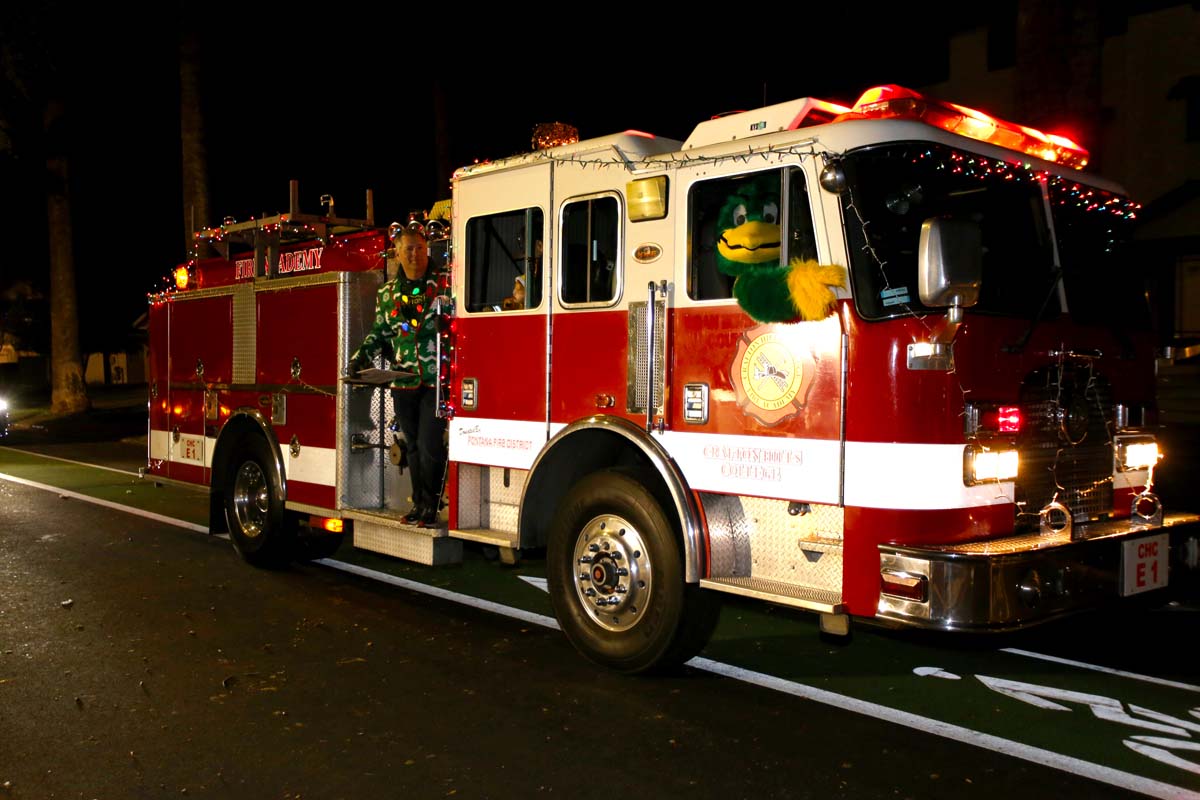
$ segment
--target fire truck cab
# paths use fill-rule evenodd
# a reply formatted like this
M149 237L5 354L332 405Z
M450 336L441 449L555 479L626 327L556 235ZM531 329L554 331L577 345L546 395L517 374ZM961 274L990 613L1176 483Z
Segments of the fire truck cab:
M214 531L228 525L244 555L290 543L287 517L349 530L355 546L434 564L459 559L463 540L495 545L507 556L544 547L551 600L564 631L582 654L613 669L637 672L688 658L702 647L715 624L721 592L817 611L827 632L846 633L850 617L945 630L1008 630L1136 596L1162 597L1198 575L1200 517L1167 512L1155 494L1154 349L1135 271L1120 261L1123 236L1137 209L1115 185L1079 172L1088 154L1073 142L895 87L879 87L850 107L808 98L702 122L684 143L631 131L463 168L455 174L449 238L437 238L453 304L437 359L445 366L439 406L449 419L446 528L413 530L398 521L405 489L390 466L381 392L338 383L338 370L368 327L385 238L371 231L323 238L323 264L303 279L278 274L290 251L267 254L247 278L152 298L152 315L169 322L159 380L173 395L151 415L151 471L212 486ZM202 366L174 332L230 319L228 383ZM771 320L758 309L804 289L804 271L834 267L827 310ZM189 450L174 398L185 393L204 408ZM255 319L289 344L251 347Z

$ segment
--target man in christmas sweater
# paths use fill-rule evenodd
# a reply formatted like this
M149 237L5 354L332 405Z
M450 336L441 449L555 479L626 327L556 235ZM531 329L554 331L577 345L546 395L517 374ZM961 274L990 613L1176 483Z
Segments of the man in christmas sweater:
M393 408L397 423L406 440L414 506L404 517L405 523L429 527L438 527L442 486L447 456L444 438L445 420L437 416L436 391L439 370L436 358L439 321L434 301L444 290L443 277L429 267L429 252L425 235L418 229L402 229L394 241L400 267L395 277L377 291L374 325L351 357L350 367L353 372L368 366L381 351L397 370L414 374L395 379L392 384Z

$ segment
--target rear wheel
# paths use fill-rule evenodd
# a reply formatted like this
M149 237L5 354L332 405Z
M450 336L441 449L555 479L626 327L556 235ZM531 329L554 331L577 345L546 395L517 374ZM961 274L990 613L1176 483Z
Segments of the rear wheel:
M246 436L235 445L230 461L224 496L227 521L233 544L244 560L258 566L279 566L289 561L293 551L295 538L293 527L286 524L280 479L268 443L261 436Z
M719 604L712 595L684 582L683 556L679 536L658 499L648 488L652 477L617 471L605 471L585 477L568 494L557 513L547 546L547 579L556 615L570 642L588 658L604 666L629 674L676 666L696 654L706 643L719 615Z

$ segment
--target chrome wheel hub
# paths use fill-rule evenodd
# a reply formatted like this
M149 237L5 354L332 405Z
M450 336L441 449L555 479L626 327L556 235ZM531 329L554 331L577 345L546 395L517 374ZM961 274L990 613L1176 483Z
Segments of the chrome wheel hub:
M648 553L641 535L626 519L613 515L601 515L590 520L579 533L574 550L576 573L575 587L580 603L595 623L610 631L624 631L634 627L645 613L652 590L652 571Z
M233 504L239 527L247 537L254 538L262 534L266 523L269 506L269 491L266 478L260 466L252 461L247 461L239 469L235 478L233 494Z

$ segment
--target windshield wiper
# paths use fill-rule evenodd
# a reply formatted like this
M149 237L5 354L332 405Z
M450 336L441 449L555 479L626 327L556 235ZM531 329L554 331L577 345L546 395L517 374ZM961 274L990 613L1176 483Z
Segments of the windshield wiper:
M1027 328L1021 338L1014 344L1002 346L1002 351L1008 353L1021 353L1027 344L1037 324L1043 316L1051 298L1055 294L1058 284L1062 277L1063 273L1061 266L1054 268L1047 291L1037 311L1031 319Z

